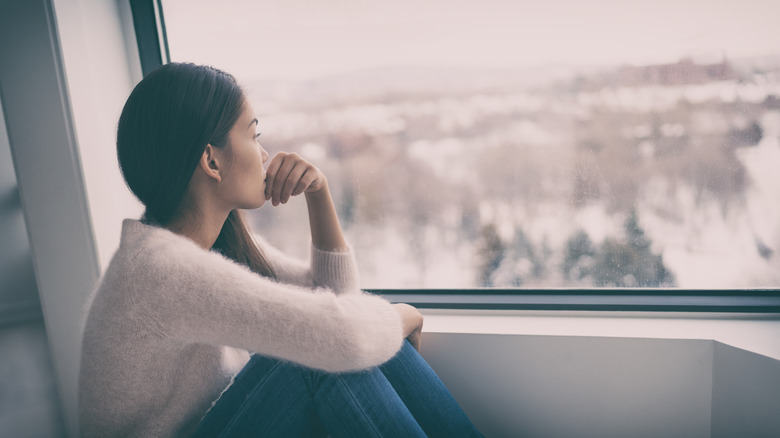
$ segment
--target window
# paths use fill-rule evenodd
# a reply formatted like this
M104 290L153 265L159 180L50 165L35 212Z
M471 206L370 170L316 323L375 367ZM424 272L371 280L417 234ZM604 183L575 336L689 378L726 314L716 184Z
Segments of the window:
M259 115L265 149L295 151L311 159L328 174L346 234L358 253L364 288L613 288L750 289L775 287L780 277L780 174L773 170L780 157L780 32L772 20L780 7L763 1L721 2L702 7L700 1L655 2L639 5L608 1L503 2L453 1L295 1L291 2L245 1L223 2L164 0L165 24L171 60L211 64L237 75ZM275 232L281 225L305 228L305 204L298 202L282 208L262 208L251 216L256 228L287 252L302 254L309 237L304 233Z

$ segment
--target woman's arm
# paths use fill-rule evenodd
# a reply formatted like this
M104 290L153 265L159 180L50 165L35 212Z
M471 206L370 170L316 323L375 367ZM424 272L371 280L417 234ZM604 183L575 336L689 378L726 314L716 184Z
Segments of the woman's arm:
M363 369L383 363L397 352L406 333L404 320L398 309L380 297L359 293L336 295L279 283L260 276L218 254L203 250L188 240L165 237L163 241L154 242L128 264L132 275L139 280L128 289L137 308L138 315L158 334L178 341L232 346L300 363L307 366L333 372Z
M338 293L357 291L357 271L354 259L341 229L326 178L319 169L296 154L280 152L271 161L266 172L266 184L265 197L275 206L286 203L291 197L304 193L307 201L309 221L313 245L310 266L292 264L271 247L267 253L282 265L276 274L283 276L290 274L284 280L301 285L327 287Z
M271 161L266 172L266 199L271 201L274 206L286 203L290 197L305 193L307 202L312 241L315 247L323 251L338 252L345 252L349 249L341 229L326 178L318 168L296 154L290 154L281 151Z
M323 187L316 191L309 192L305 192L308 209L309 219L313 245L317 248L324 251L339 252L345 252L349 250L340 225L328 185L326 179Z
M348 252L349 248L343 235L326 178L319 169L296 154L280 152L271 160L266 173L266 199L271 201L274 206L286 203L290 197L305 193L308 209L310 227L313 245L319 250L333 252ZM415 308L406 304L395 304L394 308L401 320L403 334L419 352L420 347L423 317Z
M308 261L301 260L287 255L272 245L261 236L257 235L254 240L262 250L267 260L274 268L277 280L281 282L308 288L327 288L336 294L351 293L359 293L357 265L352 251L340 252L322 251L312 244L310 248L310 256Z

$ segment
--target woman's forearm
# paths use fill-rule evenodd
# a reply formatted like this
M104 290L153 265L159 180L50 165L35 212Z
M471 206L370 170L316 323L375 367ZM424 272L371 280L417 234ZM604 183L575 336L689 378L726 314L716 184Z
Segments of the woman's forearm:
M271 200L273 205L285 204L291 197L304 193L307 201L309 220L311 230L312 242L316 248L323 251L344 252L349 250L341 229L325 175L316 167L295 153L278 152L270 162L266 171L266 183L265 194L266 200Z
M314 192L306 192L305 195L307 203L312 242L315 247L323 251L342 252L347 251L348 247L341 228L337 215L335 207L327 181L322 188Z

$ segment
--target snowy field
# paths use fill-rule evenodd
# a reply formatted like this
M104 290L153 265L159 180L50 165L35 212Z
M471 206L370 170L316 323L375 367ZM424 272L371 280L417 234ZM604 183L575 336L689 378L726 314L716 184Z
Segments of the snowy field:
M247 87L260 115L265 149L298 151L326 171L336 197L344 227L357 254L364 288L405 288L666 286L686 288L775 288L780 280L780 144L780 75L777 70L757 70L741 65L731 77L686 84L594 85L561 81L530 88L503 83L492 88L381 93L381 80L372 91L369 76L355 86L362 92L329 95L320 91L327 82L307 85L317 99L307 99L287 87L272 100L266 83L262 94ZM282 209L262 209L252 215L256 229L285 250L303 256L307 247L305 206L300 201ZM655 280L641 280L640 270L659 260L664 272ZM583 233L590 252L572 254L576 233ZM625 227L632 213L637 218L633 230L642 242L633 245ZM627 270L623 276L600 275L598 270ZM621 266L621 257L634 260L632 266Z

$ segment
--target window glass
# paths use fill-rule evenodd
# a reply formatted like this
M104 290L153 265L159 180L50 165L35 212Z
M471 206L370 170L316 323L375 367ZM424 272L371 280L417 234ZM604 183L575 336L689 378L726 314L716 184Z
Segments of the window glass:
M649 2L557 0L548 1L418 0L357 1L353 0L229 1L163 0L171 60L210 64L237 75L260 119L261 142L271 155L280 150L298 152L319 166L328 176L343 226L357 255L364 288L595 287L773 288L780 282L780 43L780 2L757 0L724 1L660 0ZM305 256L309 241L304 201L297 200L284 207L264 207L250 214L254 229L284 251Z

